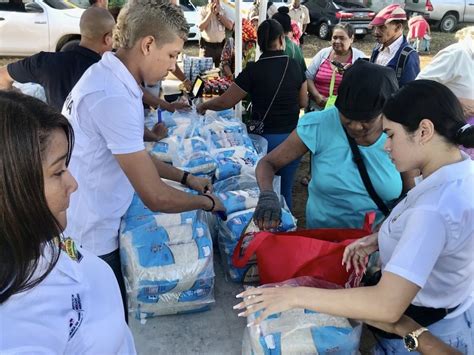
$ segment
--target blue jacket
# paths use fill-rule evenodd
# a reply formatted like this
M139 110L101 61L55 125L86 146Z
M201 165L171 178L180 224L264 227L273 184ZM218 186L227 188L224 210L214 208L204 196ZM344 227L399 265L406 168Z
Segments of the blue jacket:
M404 69L400 78L397 78L400 87L401 87L409 82L414 80L420 71L419 55L414 49L408 56ZM404 35L403 37L403 41L399 49L395 55L386 66L389 67L396 71L396 66L401 53L404 48L410 46ZM369 62L375 63L377 57L382 46L383 45L379 44L374 48Z

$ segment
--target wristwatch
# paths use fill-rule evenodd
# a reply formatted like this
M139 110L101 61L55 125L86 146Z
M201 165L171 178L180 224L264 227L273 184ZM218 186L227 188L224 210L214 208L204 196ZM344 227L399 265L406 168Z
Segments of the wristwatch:
M403 340L405 348L410 352L415 351L418 349L419 344L418 337L423 333L427 331L429 331L430 330L424 327L422 327L410 333L403 337Z

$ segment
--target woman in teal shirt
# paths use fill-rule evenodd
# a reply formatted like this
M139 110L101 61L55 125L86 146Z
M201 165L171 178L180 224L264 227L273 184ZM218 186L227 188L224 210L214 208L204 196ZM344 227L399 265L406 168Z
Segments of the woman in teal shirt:
M261 229L268 229L278 225L280 218L280 209L277 194L271 189L274 173L291 161L302 156L310 150L312 154L312 179L309 186L306 214L306 228L360 228L363 222L365 213L369 211L377 211L377 222L381 221L384 216L368 193L354 159L345 130L356 142L374 189L385 205L390 206L402 193L402 179L388 155L383 149L386 137L382 130L382 107L391 94L398 90L397 80L393 72L382 66L375 65L359 59L345 74L341 83L335 107L323 111L308 113L300 119L297 127L285 141L260 161L256 169L257 178L261 192L254 218Z

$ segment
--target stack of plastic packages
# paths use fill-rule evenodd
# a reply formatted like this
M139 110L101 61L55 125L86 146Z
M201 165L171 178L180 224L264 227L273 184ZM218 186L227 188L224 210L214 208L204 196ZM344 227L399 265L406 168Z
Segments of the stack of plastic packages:
M276 355L295 354L335 354L354 355L359 353L359 347L362 325L342 317L333 316L304 309L294 309L271 315L264 320L258 325L251 325L244 330L242 354L249 355L272 354ZM337 286L308 277L302 277L277 284L267 285L263 287L288 286L301 286L327 288L336 288ZM248 325L254 321L262 312L258 311L247 318Z
M193 211L176 214L155 213L149 210L135 194L131 205L123 219L120 234L120 248L122 264L127 287L130 310L134 312L138 319L143 319L154 316L195 312L207 310L214 301L213 295L214 279L212 238L208 227L207 218L203 211ZM169 185L188 193L194 192L174 182L164 181Z
M183 72L185 76L193 82L197 76L213 68L214 65L212 57L199 57L183 56Z
M232 261L232 256L237 245L242 235L249 232L258 231L251 223L259 195L259 191L255 177L251 175L235 176L215 184L215 188L217 195L222 201L227 210L228 217L226 221L217 220L218 236L218 244L223 266L230 279L235 282L256 282L257 275L255 269L255 260L251 260L245 268L238 268L233 266ZM282 198L282 220L279 227L274 231L288 231L296 229L296 220L286 206ZM254 229L249 231L249 226Z
M207 119L201 130L201 135L206 136L209 143L211 155L215 158L216 164L215 177L216 181L221 181L233 176L244 175L254 175L255 168L260 157L251 139L247 133L246 128L239 120L212 117Z

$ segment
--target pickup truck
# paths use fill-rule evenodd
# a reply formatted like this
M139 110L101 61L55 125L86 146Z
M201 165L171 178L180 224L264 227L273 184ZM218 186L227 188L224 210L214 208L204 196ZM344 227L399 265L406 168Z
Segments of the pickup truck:
M405 11L409 14L417 13L422 15L431 23L439 27L442 32L453 32L459 23L466 22L474 22L474 0L405 0Z
M31 55L40 51L59 51L74 42L78 42L80 38L79 24L80 18L84 10L77 7L64 0L35 0L32 2L24 2L20 0L0 0L0 55L7 56L26 56Z

